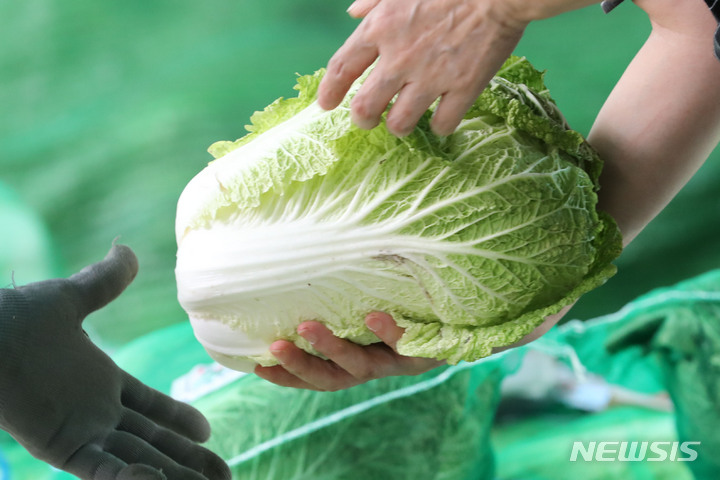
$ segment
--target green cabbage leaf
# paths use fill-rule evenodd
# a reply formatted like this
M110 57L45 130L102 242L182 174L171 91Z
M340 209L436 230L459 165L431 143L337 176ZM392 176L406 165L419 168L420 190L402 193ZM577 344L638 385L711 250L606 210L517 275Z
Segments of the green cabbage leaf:
M179 199L176 222L178 299L190 318L197 338L218 362L240 370L277 363L267 348L275 339L288 339L309 352L317 354L295 331L302 320L322 321L338 336L363 345L380 341L363 323L366 313L385 310L406 330L398 345L400 354L445 359L452 364L486 357L493 348L509 345L534 330L545 318L606 281L616 271L611 262L621 251L620 236L613 219L596 208L602 162L580 133L570 129L543 82L543 75L524 58L511 57L470 109L455 133L443 138L430 131L431 108L410 136L397 139L382 124L371 130L358 129L350 120L349 102L363 80L358 80L340 107L326 112L314 102L323 71L298 78L296 98L280 99L252 116L248 134L238 140L214 143L209 150L216 159L190 181Z

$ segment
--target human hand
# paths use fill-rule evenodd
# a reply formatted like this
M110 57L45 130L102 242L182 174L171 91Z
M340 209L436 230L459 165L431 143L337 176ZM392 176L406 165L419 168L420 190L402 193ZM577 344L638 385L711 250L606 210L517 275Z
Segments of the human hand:
M255 367L255 373L266 380L282 386L323 391L335 391L349 388L372 380L389 376L414 375L424 373L446 363L430 358L419 358L400 355L396 350L397 342L404 333L404 329L396 325L391 316L380 312L373 312L366 317L365 324L384 342L363 346L358 345L346 340L335 337L329 329L319 322L304 322L299 325L297 331L304 338L309 341L318 352L325 356L328 360L307 353L289 341L280 340L273 343L269 348L281 365L269 367ZM572 305L568 305L556 314L548 316L545 321L516 343L505 347L493 349L493 354L532 342L546 333L568 312Z
M0 428L8 432L35 457L85 480L144 480L175 479L200 480L231 479L228 467L217 455L195 443L205 441L210 435L210 426L199 411L146 386L119 368L107 355L94 345L82 329L82 322L88 314L103 307L118 296L134 278L138 270L137 259L129 247L114 245L104 260L89 266L67 279L53 279L13 289L0 289Z
M431 127L438 135L447 135L453 132L471 105L513 50L522 35L526 23L515 18L505 1L475 0L357 0L349 10L352 15L365 18L330 60L318 92L318 103L322 108L333 109L341 102L353 82L378 58L377 64L351 102L351 117L360 128L370 129L378 124L382 114L395 95L399 94L387 116L386 125L394 135L402 136L410 133L424 113L437 98L441 99L432 118Z
M434 359L406 357L397 353L396 345L405 330L396 325L391 316L380 312L375 312L368 315L365 320L366 324L383 342L364 346L336 337L322 323L310 321L300 324L297 330L300 335L311 343L316 350L329 359L325 360L305 352L291 342L280 340L273 343L269 349L281 364L270 367L256 367L255 374L278 385L305 389L325 391L335 391L348 388L378 378L401 375L419 375L445 363Z

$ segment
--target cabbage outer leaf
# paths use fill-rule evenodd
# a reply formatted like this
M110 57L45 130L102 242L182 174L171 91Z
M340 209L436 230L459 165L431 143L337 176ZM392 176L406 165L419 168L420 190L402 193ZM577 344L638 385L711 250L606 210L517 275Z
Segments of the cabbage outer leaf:
M379 341L364 325L364 315L375 310L387 311L406 330L397 347L401 354L445 359L452 364L488 356L492 348L512 344L534 329L543 319L604 282L616 269L610 262L620 253L620 237L612 218L595 210L601 161L579 133L569 129L536 71L525 58L512 57L474 104L454 134L439 138L429 131L429 111L412 134L399 140L382 125L365 132L350 123L349 101L362 80L358 81L342 104L332 112L320 109L314 100L323 71L299 78L296 98L280 99L253 116L249 134L234 142L217 142L209 150L217 158L188 184L179 201L176 228L178 255L176 273L179 301L189 315L199 339L219 359L246 357L265 366L277 363L266 349L277 338L289 339L311 353L316 353L294 330L304 320L321 320L338 336L363 344ZM203 334L222 324L216 335ZM246 343L233 338L236 331Z

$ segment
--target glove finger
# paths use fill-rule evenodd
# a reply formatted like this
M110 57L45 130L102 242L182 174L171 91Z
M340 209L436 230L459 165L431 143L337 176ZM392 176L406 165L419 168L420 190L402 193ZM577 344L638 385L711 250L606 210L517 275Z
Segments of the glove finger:
M121 421L117 429L130 433L149 443L160 452L180 464L199 472L204 472L210 479L231 479L231 474L229 468L221 458L211 451L170 430L155 425L152 421L136 412L125 408L121 417Z
M77 292L75 300L82 319L90 313L103 307L120 295L136 276L138 269L137 257L129 247L117 244L112 246L109 252L103 260L88 266L70 277L69 281L75 288Z
M165 480L168 478L157 470L147 465L137 464L133 464L125 467L116 475L116 480Z
M104 451L128 464L142 464L147 465L162 471L165 476L174 480L209 480L205 476L189 468L183 466L179 464L160 452L154 447L143 440L129 433L121 431L114 431L107 436L103 445Z
M127 373L123 371L123 380L122 403L126 407L135 411L156 423L190 439L197 442L204 442L210 437L210 426L203 414L190 405L180 402L160 392L147 386Z
M70 457L62 469L84 480L166 480L165 476L159 471L149 466L129 466L123 461L109 453L103 451L96 445L89 444L82 447Z

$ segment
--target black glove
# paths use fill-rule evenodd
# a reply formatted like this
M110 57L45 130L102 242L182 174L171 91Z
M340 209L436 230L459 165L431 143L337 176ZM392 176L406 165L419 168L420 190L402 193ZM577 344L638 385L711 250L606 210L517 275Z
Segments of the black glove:
M104 260L89 266L67 279L53 279L13 289L0 289L0 428L8 432L35 457L86 480L142 480L175 479L210 480L231 478L229 468L217 455L195 443L207 440L211 431L208 422L199 411L146 386L119 368L107 355L94 345L82 329L82 322L87 315L113 301L130 283L138 271L137 258L127 246L114 245Z

